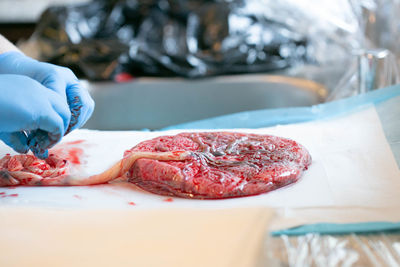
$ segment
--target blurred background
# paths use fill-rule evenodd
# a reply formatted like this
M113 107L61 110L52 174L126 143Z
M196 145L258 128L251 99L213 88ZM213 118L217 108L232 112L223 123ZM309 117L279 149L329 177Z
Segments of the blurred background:
M400 4L399 0L309 0L305 1L285 0L281 1L257 0L96 0L1 0L0 5L0 33L18 45L23 52L37 59L69 67L82 79L96 101L96 111L86 127L96 129L120 130L131 129L157 129L171 125L249 110L298 106L307 106L340 99L399 83L398 61L400 52L399 46Z

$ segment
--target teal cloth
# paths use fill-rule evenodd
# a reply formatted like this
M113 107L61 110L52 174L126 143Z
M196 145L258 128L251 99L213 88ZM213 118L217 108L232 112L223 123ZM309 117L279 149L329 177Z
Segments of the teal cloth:
M274 236L285 235L292 235L290 236L299 235L304 235L309 233L328 234L332 235L337 234L345 234L356 233L361 234L383 232L400 232L400 222L364 222L362 223L349 223L345 224L327 223L323 223L304 225L297 227L276 231L270 233Z
M331 118L352 113L372 105L375 106L387 139L399 166L400 164L400 85L377 90L368 93L337 101L322 104L310 107L303 107L260 110L236 113L172 126L163 129L199 129L256 128L267 127L279 124L297 123L302 122ZM301 235L309 233L333 234L363 233L400 231L400 222L396 223L386 222L367 222L365 223L339 224L327 223L321 223L301 226L280 231L276 231L271 234L275 235Z

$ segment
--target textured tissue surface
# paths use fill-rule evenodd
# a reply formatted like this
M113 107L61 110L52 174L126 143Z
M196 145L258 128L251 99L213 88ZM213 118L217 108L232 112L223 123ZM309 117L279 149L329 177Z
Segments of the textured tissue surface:
M255 195L271 191L289 184L296 182L311 163L311 156L305 148L293 140L269 135L261 135L233 132L192 132L169 136L162 136L142 142L125 152L125 157L132 153L144 151L149 152L190 151L194 156L184 161L160 161L149 159L138 159L128 173L129 181L146 190L157 194L204 199L215 199Z

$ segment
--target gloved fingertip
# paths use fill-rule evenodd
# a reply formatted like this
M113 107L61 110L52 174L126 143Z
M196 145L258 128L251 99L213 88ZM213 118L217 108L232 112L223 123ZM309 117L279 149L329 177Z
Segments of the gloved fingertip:
M64 135L65 136L74 130L74 127L70 127L70 125Z
M33 147L32 152L37 158L42 159L47 159L48 157L48 150L39 149L35 148L34 149Z
M25 154L29 151L29 147L27 143L27 138L24 133L20 132L14 132L12 133L1 133L0 135L0 139L2 140L8 145L13 148L16 152Z
M65 135L69 133L73 130L79 127L79 125L82 109L82 103L79 97L77 96L76 96L71 99L69 99L68 103L70 108L71 114L71 118L67 129L65 133Z
M83 126L91 116L94 110L95 104L94 100L91 98L89 93L85 90L79 87L69 87L68 102L70 108L71 114L71 118L69 126L65 134L67 134L73 130L77 129Z
M24 139L18 139L18 141L14 142L13 143L12 147L15 151L19 153L24 154L28 153L29 149L29 147L26 142L26 136L24 141Z
M24 154L28 153L29 149L30 148L26 145L24 146L17 146L13 148L16 152L23 154Z
M36 139L30 139L29 144L30 149L35 156L41 159L43 159L47 158L46 156L46 152L47 150L41 148Z
M48 156L48 149L55 145L60 139L60 135L56 134L52 134L42 130L37 130L32 132L28 138L28 145L33 154L37 157L41 159L46 159Z
M41 159L46 159L47 157L48 152L47 149L43 149L40 145L38 141L34 138L31 138L29 141L29 147L33 154L37 157Z

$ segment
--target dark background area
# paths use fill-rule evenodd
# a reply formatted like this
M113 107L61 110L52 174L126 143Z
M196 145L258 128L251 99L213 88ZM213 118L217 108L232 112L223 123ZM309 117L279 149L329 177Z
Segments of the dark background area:
M0 23L0 33L4 36L9 40L14 43L21 39L27 39L30 37L34 30L36 24L32 23Z

